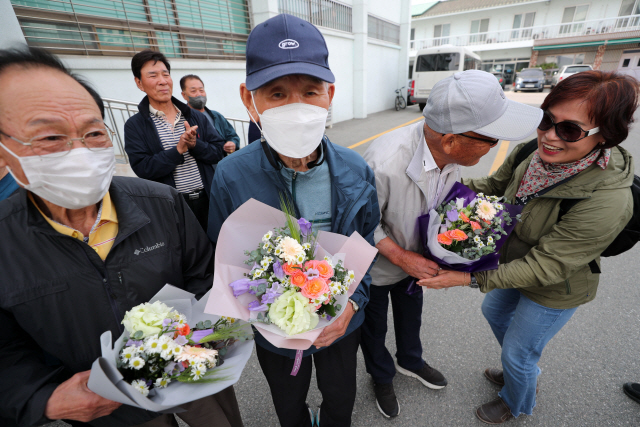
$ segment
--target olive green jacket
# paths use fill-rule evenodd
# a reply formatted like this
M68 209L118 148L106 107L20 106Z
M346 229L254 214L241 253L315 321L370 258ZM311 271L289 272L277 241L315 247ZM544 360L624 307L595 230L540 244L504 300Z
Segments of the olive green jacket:
M600 274L592 272L588 265L593 259L600 267L600 255L622 230L631 218L633 210L633 200L630 188L634 177L634 166L632 157L626 150L617 147L612 149L611 158L605 171L595 163L571 179L527 203L522 212L522 218L502 248L499 268L474 274L480 286L480 290L485 293L497 288L517 288L532 301L547 307L561 309L573 308L595 299ZM463 179L462 182L476 192L505 197L507 201L513 202L520 183L532 158L533 153L512 172L516 154L525 144L516 147L496 173L482 179ZM559 221L558 215L562 199L581 199Z

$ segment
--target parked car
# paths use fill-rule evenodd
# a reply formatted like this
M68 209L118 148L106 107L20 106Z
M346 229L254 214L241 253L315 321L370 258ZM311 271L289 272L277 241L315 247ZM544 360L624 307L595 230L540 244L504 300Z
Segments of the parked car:
M495 76L503 90L504 90L505 86L505 78L502 72L491 72L491 74L493 74Z
M551 85L552 89L562 80L574 74L585 71L593 70L592 65L568 65L560 68L560 70L555 73L552 78Z
M549 68L551 69L547 69L543 70L545 75L545 85L551 85L554 73L558 71L558 68Z
M514 92L521 91L526 91L528 90L542 92L544 88L544 84L545 78L543 70L540 68L524 68L516 77L515 81Z

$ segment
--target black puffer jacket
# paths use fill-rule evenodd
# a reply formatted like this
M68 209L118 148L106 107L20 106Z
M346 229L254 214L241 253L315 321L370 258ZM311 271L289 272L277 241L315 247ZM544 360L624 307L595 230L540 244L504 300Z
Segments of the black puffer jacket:
M86 243L55 231L27 198L27 193L23 188L0 204L0 418L9 418L25 426L45 423L44 410L47 401L57 385L76 373L90 369L93 361L101 355L99 336L109 329L115 338L123 332L122 320L124 313L136 305L147 301L167 283L201 296L211 287L213 272L213 251L209 240L179 193L171 187L136 178L114 177L109 192L118 217L119 231L112 249L104 262ZM90 424L98 426L123 426L140 424L154 418L155 414L124 405L110 416L97 419Z

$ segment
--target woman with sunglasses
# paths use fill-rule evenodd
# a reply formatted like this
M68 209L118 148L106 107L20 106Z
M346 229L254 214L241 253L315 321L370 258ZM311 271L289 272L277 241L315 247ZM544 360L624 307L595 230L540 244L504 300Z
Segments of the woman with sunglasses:
M501 250L500 265L498 269L473 274L443 270L434 278L423 280L417 283L434 289L472 285L487 294L482 305L482 311L502 349L502 370L486 369L485 375L489 381L502 386L497 399L479 407L475 413L481 421L497 425L522 414L530 415L536 403L538 368L537 363L546 344L568 321L579 306L595 299L598 284L600 255L621 231L632 217L633 201L630 189L634 176L633 159L619 144L626 139L638 102L638 82L631 77L598 71L589 71L577 74L559 83L548 95L541 107L545 113L537 131L537 149L518 165L516 160L518 153L526 144L516 147L495 175L479 179L467 179L462 182L476 192L505 197L510 203L523 204L522 219ZM559 217L561 201L568 198L581 200Z

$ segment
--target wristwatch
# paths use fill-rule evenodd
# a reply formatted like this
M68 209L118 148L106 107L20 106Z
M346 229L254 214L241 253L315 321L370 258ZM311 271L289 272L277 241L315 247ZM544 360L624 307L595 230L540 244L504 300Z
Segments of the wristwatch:
M472 288L479 288L479 284L478 284L477 280L473 274L470 274L470 282L469 287Z
M356 302L349 298L348 302L349 301L352 305L354 310L354 313L357 313L359 310L359 306Z

